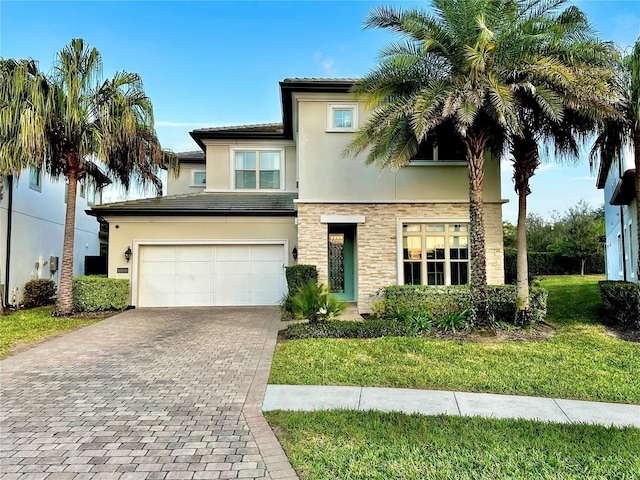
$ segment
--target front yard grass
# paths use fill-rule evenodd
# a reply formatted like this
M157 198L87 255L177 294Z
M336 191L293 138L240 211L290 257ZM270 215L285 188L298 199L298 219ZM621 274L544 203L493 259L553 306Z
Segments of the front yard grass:
M393 413L350 411L321 411L317 412L265 412L266 416L286 451L291 462L302 480L321 479L466 479L640 479L640 429L593 426L577 424L550 424L521 420L504 420L439 416L431 417Z
M16 311L9 315L0 316L0 359L27 348L49 338L99 321L98 319L55 318L51 316L54 306L36 308Z
M561 276L542 281L542 286L549 290L547 322L556 328L556 336L541 342L492 342L480 343L422 338L383 338L367 340L317 339L288 341L277 345L269 383L277 384L376 386L485 392L640 404L640 344L627 342L607 335L604 326L599 323L597 311L600 301L597 282L601 277Z

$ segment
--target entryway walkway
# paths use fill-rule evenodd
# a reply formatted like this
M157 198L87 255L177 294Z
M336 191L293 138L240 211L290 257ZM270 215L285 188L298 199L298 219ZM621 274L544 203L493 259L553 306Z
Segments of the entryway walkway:
M268 385L262 411L279 410L292 410L305 411L337 409L395 411L409 414L416 413L427 415L445 414L459 416L479 416L491 418L518 418L563 423L583 423L622 426L628 425L640 427L640 405L620 404L534 397L462 392L385 388L338 386L312 386Z
M0 362L0 476L4 480L159 479L298 479L261 410L280 321L280 312L276 307L216 308L139 309L128 311L45 343Z

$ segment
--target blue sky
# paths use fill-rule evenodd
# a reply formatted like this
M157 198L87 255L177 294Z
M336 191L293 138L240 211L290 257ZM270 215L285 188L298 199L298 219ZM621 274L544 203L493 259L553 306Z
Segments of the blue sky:
M366 12L378 5L423 5L428 9L429 2L310 1L259 1L144 1L140 2L84 1L42 1L36 2L1 0L0 5L0 55L6 58L35 58L44 72L50 71L55 54L73 38L80 37L101 51L105 78L120 69L140 73L154 106L157 133L164 147L179 151L198 149L187 133L194 128L281 121L278 81L288 77L359 77L374 66L379 49L394 39L388 32L361 29ZM603 202L603 192L596 189L585 158L578 167L561 167L551 163L543 165L532 181L529 210L548 217L552 210L562 211L582 198L595 206ZM631 45L640 34L640 0L583 0L573 2L585 11L604 39L626 46ZM505 219L514 222L516 217L516 198L512 187L510 167L503 169L503 197L511 200L503 209Z

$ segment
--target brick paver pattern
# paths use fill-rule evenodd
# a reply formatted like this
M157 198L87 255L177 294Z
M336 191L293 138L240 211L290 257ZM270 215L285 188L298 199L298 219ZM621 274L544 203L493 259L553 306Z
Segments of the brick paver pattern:
M78 479L176 479L297 478L260 410L279 322L277 308L253 308L142 309L129 311L38 346L1 362L0 465L3 480Z

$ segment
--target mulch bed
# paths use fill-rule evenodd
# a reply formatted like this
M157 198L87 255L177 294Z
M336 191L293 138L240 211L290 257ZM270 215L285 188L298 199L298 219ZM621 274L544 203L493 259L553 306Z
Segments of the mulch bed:
M617 327L607 327L606 332L610 336L631 342L640 343L640 330L627 328Z

